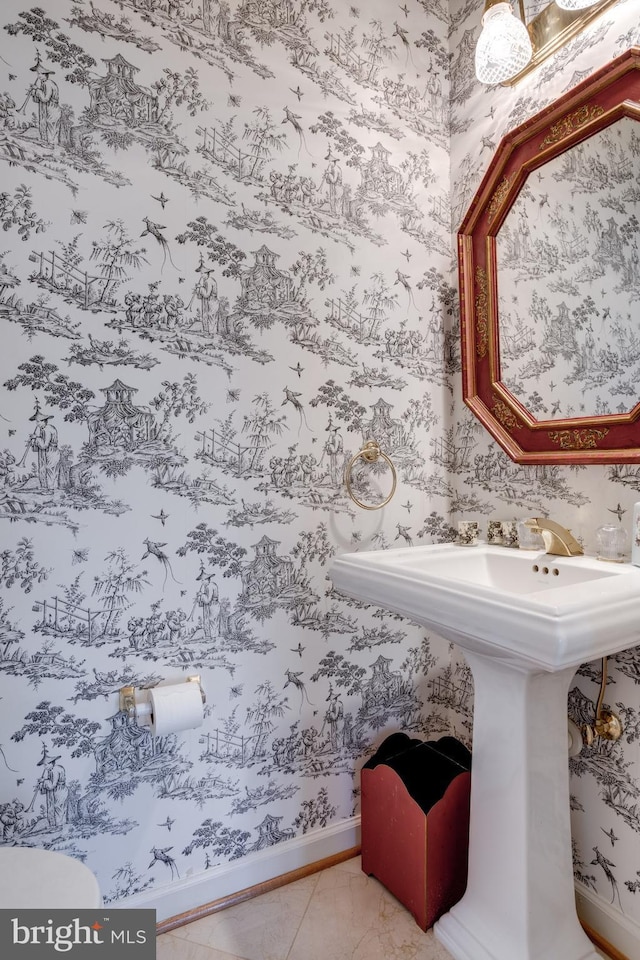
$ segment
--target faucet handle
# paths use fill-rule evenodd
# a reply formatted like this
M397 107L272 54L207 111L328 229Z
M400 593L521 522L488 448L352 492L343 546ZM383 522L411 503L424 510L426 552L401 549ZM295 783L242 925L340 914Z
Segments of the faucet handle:
M519 521L517 526L518 528L518 540L520 548L524 550L540 552L546 548L542 537L540 528L534 524L523 521Z

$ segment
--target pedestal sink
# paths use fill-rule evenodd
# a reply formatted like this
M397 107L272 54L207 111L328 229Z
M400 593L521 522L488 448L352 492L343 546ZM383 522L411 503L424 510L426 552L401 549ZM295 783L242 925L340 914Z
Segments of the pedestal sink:
M461 647L472 671L475 686L469 868L467 891L461 901L435 925L435 933L456 960L599 960L581 927L576 914L571 851L567 741L567 695L570 682L579 664L640 644L640 568L601 562L589 557L558 557L481 544L473 547L448 544L346 554L334 560L330 573L337 591L402 614Z

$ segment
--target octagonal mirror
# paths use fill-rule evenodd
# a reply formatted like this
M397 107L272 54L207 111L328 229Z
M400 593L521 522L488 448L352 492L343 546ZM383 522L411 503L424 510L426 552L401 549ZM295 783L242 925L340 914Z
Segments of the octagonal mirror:
M459 241L464 400L513 460L524 463L640 462L640 49L633 48L504 138L460 228Z

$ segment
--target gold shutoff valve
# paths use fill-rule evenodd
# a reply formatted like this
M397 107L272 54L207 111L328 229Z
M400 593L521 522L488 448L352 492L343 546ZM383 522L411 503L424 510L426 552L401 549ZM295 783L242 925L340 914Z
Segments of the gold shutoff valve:
M621 722L617 715L611 711L601 709L600 716L596 718L594 725L585 724L582 728L582 734L585 745L590 746L597 736L607 740L616 741L621 737L623 730Z
M612 711L603 708L603 702L608 676L607 657L602 657L602 664L601 687L596 709L595 719L593 725L587 724L582 726L581 731L583 742L586 746L591 746L597 737L607 740L616 741L621 737L623 730L622 724L618 716Z

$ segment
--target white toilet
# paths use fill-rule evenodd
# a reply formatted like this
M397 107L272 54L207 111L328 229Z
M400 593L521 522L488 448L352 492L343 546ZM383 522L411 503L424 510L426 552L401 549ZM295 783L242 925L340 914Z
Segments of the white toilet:
M102 901L97 879L89 869L77 859L55 852L35 848L15 846L1 846L0 851L0 909L55 909L59 908L88 909L99 907Z

